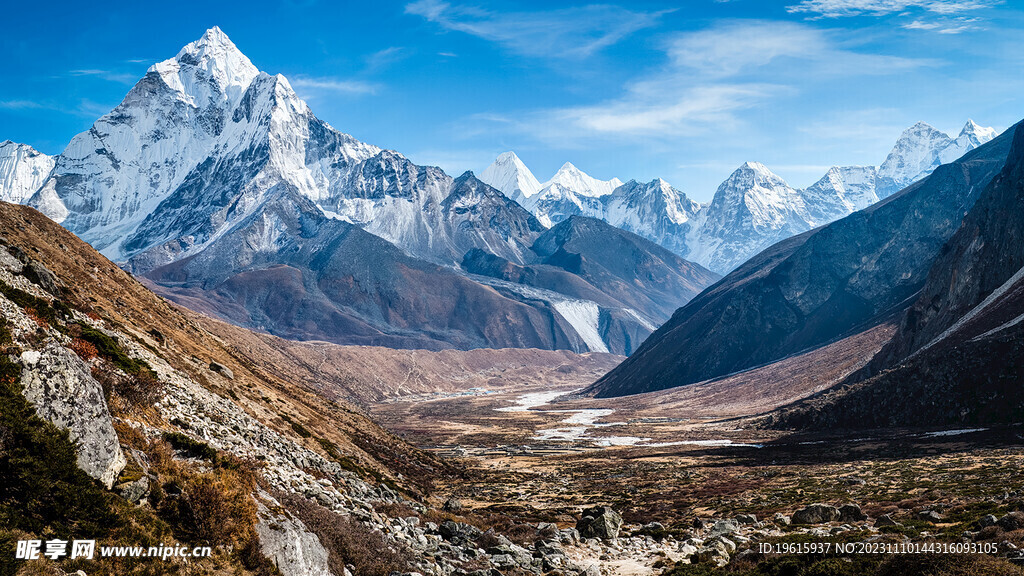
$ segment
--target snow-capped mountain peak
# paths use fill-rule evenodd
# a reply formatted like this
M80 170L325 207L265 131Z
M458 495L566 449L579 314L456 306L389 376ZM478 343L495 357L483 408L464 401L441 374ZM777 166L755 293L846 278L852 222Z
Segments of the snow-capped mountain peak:
M570 162L565 162L552 178L543 184L544 189L553 184L557 184L566 188L581 196L598 197L610 194L616 188L622 185L622 181L616 178L606 181L598 180L585 173Z
M972 120L968 120L956 139L939 153L939 163L943 164L955 161L968 152L995 138L998 134L996 130L992 128L980 126Z
M961 131L959 136L962 137L964 136L973 137L980 143L984 143L993 139L999 134L994 128L980 126L971 119L969 119L964 127Z
M952 143L952 139L944 133L923 122L918 122L903 132L894 147L878 170L878 176L885 183L882 187L886 196L919 179L933 170L939 164L939 153Z
M924 122L919 122L904 131L886 159L878 169L878 197L884 198L927 176L941 164L952 162L971 150L992 139L997 135L996 130L979 126L970 119L955 140Z
M0 200L15 203L21 203L28 199L40 186L49 174L55 163L55 158L39 152L27 144L20 144L7 140L0 143Z
M748 161L735 170L719 189L719 191L725 191L742 192L745 196L769 194L776 195L777 190L792 190L781 177L775 174L762 163Z
M157 73L171 88L188 97L195 99L201 94L208 94L208 89L205 85L211 78L216 84L218 89L232 104L236 104L259 71L252 63L235 45L220 28L215 26L206 31L201 38L183 47L175 57L153 65L149 71ZM192 101L192 105L201 106L202 102Z
M534 175L514 152L510 151L500 154L495 161L480 174L479 179L483 182L499 190L510 198L519 201L537 194L541 190L541 185Z

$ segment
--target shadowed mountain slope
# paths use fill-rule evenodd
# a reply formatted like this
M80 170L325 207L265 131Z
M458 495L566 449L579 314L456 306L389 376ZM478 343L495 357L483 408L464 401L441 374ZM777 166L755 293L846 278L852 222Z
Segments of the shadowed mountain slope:
M597 396L617 396L684 385L765 364L871 326L902 311L925 283L931 265L982 191L1005 164L1014 132L1010 131L952 163L938 167L932 175L884 201L831 224L780 242L759 254L679 310L626 361L587 390Z

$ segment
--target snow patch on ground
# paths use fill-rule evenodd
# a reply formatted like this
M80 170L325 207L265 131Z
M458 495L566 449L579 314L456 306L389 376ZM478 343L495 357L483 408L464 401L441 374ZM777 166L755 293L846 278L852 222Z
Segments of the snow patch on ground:
M727 439L715 440L686 440L657 443L651 443L651 438L628 436L592 436L590 433L593 429L626 425L626 422L597 422L615 413L615 409L569 409L565 410L540 410L535 412L557 414L568 414L567 418L561 420L556 428L537 430L532 439L544 442L575 442L588 441L599 447L623 446L656 447L684 446L686 445L712 447L723 446L761 448L760 444L737 443ZM549 403L557 398L578 391L553 391L530 393L520 396L513 406L494 409L500 412L518 412L527 411Z
M574 390L570 391L554 391L534 393L530 393L519 397L516 404L512 406L496 409L496 411L503 412L521 412L528 411L532 408L547 404L559 397L577 391Z
M970 429L958 429L939 431L925 433L924 436L929 437L940 437L961 435L966 434L988 430L985 428L972 428Z

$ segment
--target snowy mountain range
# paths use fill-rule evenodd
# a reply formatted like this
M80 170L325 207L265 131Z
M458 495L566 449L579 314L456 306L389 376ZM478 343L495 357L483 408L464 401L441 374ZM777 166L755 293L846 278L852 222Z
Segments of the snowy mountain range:
M805 189L795 189L760 163L747 162L720 185L709 205L698 204L660 178L646 184L595 180L568 162L548 182L541 184L514 152L503 153L480 175L482 179L526 207L548 228L574 215L594 217L642 236L716 272L724 275L775 242L836 220L871 205L929 175L938 165L951 162L997 136L993 128L984 128L969 120L956 140L922 122L905 130L881 166L832 167L818 182Z
M135 274L147 277L164 296L236 323L293 338L420 348L529 347L628 353L679 306L718 277L648 241L608 226L603 238L567 251L564 243L545 241L550 253L535 249L548 229L522 206L468 172L455 179L436 167L416 165L399 153L363 143L318 119L283 76L260 72L219 28L213 28L169 59L152 66L114 110L98 119L89 130L74 137L62 153L52 159L17 144L3 145L3 197L32 205ZM539 285L497 279L463 269L468 254L475 251L542 277ZM568 165L549 185L573 188L591 196L606 195L621 183L595 181ZM636 296L646 282L667 286L659 302ZM594 242L627 247L614 258ZM572 230L592 229L580 221Z

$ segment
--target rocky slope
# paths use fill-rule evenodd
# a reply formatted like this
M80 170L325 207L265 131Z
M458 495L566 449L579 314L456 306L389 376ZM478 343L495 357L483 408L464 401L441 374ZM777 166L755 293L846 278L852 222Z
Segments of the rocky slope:
M1024 231L1024 128L1016 127L1012 147L1003 170L990 183L938 256L918 297L904 315L895 336L873 359L870 367L827 394L783 412L777 419L786 425L861 427L908 425L982 424L1017 422L1024 411L1024 392L1017 381L1024 368L1021 361L1024 344Z
M74 236L31 208L0 203L0 343L4 348L0 360L0 469L4 474L0 503L1 570L14 574L26 561L14 560L14 540L36 537L97 538L100 544L213 546L213 557L161 563L172 572L181 568L216 573L298 576L313 574L344 576L419 572L424 575L489 574L493 568L516 574L540 574L557 568L565 574L594 576L610 545L595 539L583 541L576 529L523 523L494 514L460 513L454 503L442 511L443 495L427 497L436 478L456 478L452 465L413 448L379 427L342 396L357 372L407 361L387 358L388 350L323 350L322 358L358 358L357 365L337 364L324 372L293 357L278 370L273 358L283 353L273 339L221 324L216 336L206 328L217 323L173 308ZM100 559L28 561L38 570L85 570L90 574L153 574L153 559ZM462 366L469 376L501 351L480 351L462 358L455 351L427 360L423 367L444 376L445 366ZM560 355L561 371L598 368L570 356ZM531 360L522 355L509 357L510 368ZM641 537L622 541L637 549L648 543ZM517 544L502 533L513 528Z
M816 347L873 325L909 306L915 293L923 287L932 264L984 188L1003 169L1012 139L1011 130L953 163L939 167L930 177L879 203L836 222L783 241L765 250L683 307L620 366L588 390L598 396L615 396L678 386L720 376L771 362L808 348Z

